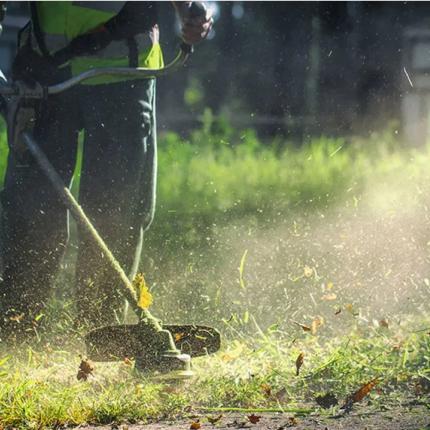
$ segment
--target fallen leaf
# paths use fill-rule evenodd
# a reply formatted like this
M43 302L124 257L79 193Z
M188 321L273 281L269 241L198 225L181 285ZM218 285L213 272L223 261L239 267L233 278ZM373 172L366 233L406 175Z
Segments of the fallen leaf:
M272 393L272 389L270 385L266 383L263 383L261 386L261 388L266 397L271 397Z
M321 317L317 317L312 321L311 326L311 332L314 336L315 335L319 327L323 325L324 323L324 319Z
M201 428L201 424L199 420L195 420L197 421L193 421L190 426L190 430L197 430Z
M236 359L237 357L234 356L227 353L226 353L221 356L221 360L227 363L232 361Z
M323 408L327 409L338 404L338 400L334 394L330 392L323 395L317 396L315 399L316 403Z
M376 378L371 381L365 384L351 396L354 403L359 402L366 396L369 394L372 389L376 386L379 381Z
M385 319L381 319L379 322L379 326L385 328L389 328L389 324L387 320Z
M252 414L247 416L248 421L253 424L257 424L260 421L261 417L262 416L258 416L254 414Z
M214 417L208 416L207 419L210 424L215 425L218 421L219 423L220 419L224 416L222 415L220 415L216 417Z
M299 376L300 370L301 366L302 367L304 360L304 354L302 351L298 356L296 360L296 376Z
M21 322L25 315L26 314L22 313L20 314L16 314L9 317L9 320L14 321L19 323L20 322Z
M345 309L349 312L352 313L353 311L353 305L350 303L349 303L345 305Z
M77 379L80 380L86 381L88 378L90 374L91 376L94 369L94 365L91 361L86 359L82 359L79 368L77 375Z
M179 342L185 335L185 333L183 332L179 332L181 333L176 333L174 334L174 338L175 342Z
M135 276L132 284L135 289L139 295L138 306L143 309L148 309L151 305L153 301L153 297L149 290L143 275L144 274L140 273Z
M124 357L123 363L128 366L132 366L133 364L133 363L132 359L128 358L129 357Z
M303 329L303 331L308 332L312 331L311 330L311 327L308 326L295 321L292 322L297 325Z
M299 421L294 417L289 417L288 420L287 426L290 427L292 427L297 426Z
M353 404L359 402L370 393L370 392L378 383L379 382L377 378L376 378L362 386L355 392L346 399L345 404L341 407L347 411L351 410Z

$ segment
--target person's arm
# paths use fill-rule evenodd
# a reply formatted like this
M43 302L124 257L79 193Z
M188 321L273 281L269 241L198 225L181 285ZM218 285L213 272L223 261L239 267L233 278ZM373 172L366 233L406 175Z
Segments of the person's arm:
M184 42L191 45L199 42L206 38L213 24L213 20L210 11L203 6L198 7L201 13L195 14L192 7L192 3L199 3L201 2L179 1L172 1L174 8L175 8L182 25L182 38Z

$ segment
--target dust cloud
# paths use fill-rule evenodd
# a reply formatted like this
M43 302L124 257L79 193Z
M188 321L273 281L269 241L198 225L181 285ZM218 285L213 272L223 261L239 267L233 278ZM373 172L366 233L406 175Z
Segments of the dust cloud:
M346 200L334 207L319 209L303 206L302 212L295 209L289 213L279 212L266 217L264 212L215 228L212 251L202 251L205 263L194 267L167 283L166 290L178 292L175 316L189 320L220 325L222 320L237 319L243 323L251 324L254 320L264 329L275 323L285 330L296 322L310 325L315 318L321 317L334 330L345 329L358 322L365 325L400 324L405 319L425 313L430 293L430 245L429 194L430 184L420 183L412 176L397 174L373 178L361 192L348 191ZM166 310L167 318L172 316L171 311Z

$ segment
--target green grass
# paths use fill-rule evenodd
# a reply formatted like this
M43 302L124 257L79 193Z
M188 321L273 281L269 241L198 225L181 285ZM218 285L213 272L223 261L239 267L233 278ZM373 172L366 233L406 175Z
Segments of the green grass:
M287 410L298 414L319 410L314 397L331 391L342 404L347 396L375 377L381 381L369 396L374 406L396 404L410 397L428 404L430 377L430 324L427 305L429 293L427 218L430 190L430 147L417 149L403 148L393 130L363 139L315 138L299 146L277 139L265 143L251 130L233 130L223 118L214 118L206 111L200 128L184 139L171 132L160 137L158 209L154 225L146 237L143 267L155 298L154 312L170 322L183 321L213 324L222 330L225 345L218 355L195 360L195 379L174 387L149 380L124 363L97 364L93 375L85 382L75 380L81 355L85 354L79 335L72 330L73 303L65 305L63 296L70 297L70 284L66 276L50 311L45 314L53 335L43 335L34 346L0 353L0 427L39 428L69 424L147 421L188 415L190 405L196 413L239 408L245 415L247 410ZM325 320L315 336L304 331L292 321L308 324L319 315ZM0 137L0 177L4 171L5 137L3 131ZM377 236L370 221L381 220L378 229L392 224L392 229ZM299 376L295 376L295 360L302 351L306 356ZM337 300L323 301L322 296L335 292ZM378 320L388 318L389 328L380 327ZM422 225L422 231L410 232L407 227ZM339 406L328 412L337 413Z
M429 404L430 362L430 337L427 331L409 330L415 325L411 323L391 328L366 328L357 326L348 336L330 339L296 331L294 342L289 334L272 331L261 332L252 339L229 339L228 344L217 356L195 359L195 378L180 385L168 385L157 383L138 375L130 366L123 363L114 364L98 363L88 381L76 381L76 375L79 363L79 345L74 353L62 351L57 344L20 351L18 360L4 354L0 364L0 423L1 427L38 428L85 423L142 422L218 411L237 410L246 415L252 411L277 410L299 415L315 412L326 413L315 403L315 396L331 392L339 399L339 405L331 408L330 413L337 413L347 397L372 379L379 378L379 384L362 403L371 401L374 408L399 404L407 398ZM305 358L299 377L295 373L295 362L299 352L304 352Z

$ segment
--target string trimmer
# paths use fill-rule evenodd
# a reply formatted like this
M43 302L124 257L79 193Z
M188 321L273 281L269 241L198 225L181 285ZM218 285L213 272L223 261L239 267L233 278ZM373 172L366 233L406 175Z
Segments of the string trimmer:
M87 233L97 247L119 281L121 292L139 318L138 325L121 325L98 328L88 333L85 338L89 358L96 361L122 360L126 357L135 359L137 368L143 371L151 371L170 372L171 377L187 377L191 375L190 364L191 357L212 353L220 348L220 334L215 328L196 325L162 325L148 310L139 308L137 293L121 266L56 171L32 136L31 131L34 121L34 103L50 95L62 92L90 78L101 76L121 76L137 78L148 78L157 77L171 72L183 65L192 51L191 46L182 43L180 52L174 60L162 69L128 68L114 68L92 69L59 84L46 87L37 84L31 87L21 81L0 86L0 94L3 98L3 113L7 122L9 147L18 153L23 147L31 153L40 168L47 177L61 199L76 221Z

